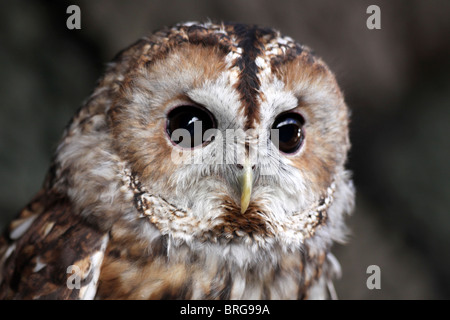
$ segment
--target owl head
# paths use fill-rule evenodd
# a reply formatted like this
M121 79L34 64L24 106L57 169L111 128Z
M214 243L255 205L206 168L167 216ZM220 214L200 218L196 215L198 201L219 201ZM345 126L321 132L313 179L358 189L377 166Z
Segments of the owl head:
M118 54L107 70L90 98L74 117L59 145L47 183L48 188L68 195L78 212L101 229L107 230L119 221L130 225L135 232L130 235L144 242L163 237L173 246L186 246L196 250L221 250L242 260L250 259L259 252L280 248L284 251L301 249L305 247L326 248L335 240L342 240L344 233L343 217L353 207L353 187L345 166L347 153L350 145L348 132L349 112L335 78L324 62L306 47L272 29L240 24L239 23L183 23L161 30L143 38Z

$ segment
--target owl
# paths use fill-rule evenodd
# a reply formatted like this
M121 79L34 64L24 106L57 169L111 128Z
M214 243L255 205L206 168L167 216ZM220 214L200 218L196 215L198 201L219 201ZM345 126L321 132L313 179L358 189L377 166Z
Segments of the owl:
M345 168L349 146L349 112L334 76L325 63L307 47L273 29L237 23L187 22L165 28L139 40L116 56L107 68L90 97L73 117L57 147L42 189L9 225L0 239L0 299L320 299L337 297L331 281L340 273L339 263L330 251L333 243L345 241L345 217L353 210L354 189L349 171Z

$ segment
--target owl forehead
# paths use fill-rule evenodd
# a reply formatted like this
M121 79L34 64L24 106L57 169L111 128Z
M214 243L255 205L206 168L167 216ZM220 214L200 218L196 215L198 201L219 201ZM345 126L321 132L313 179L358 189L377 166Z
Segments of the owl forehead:
M242 24L227 23L217 24L209 22L205 23L187 22L156 33L152 37L148 38L148 42L144 48L144 53L140 58L146 65L150 65L159 60L187 45L204 48L212 47L222 56L228 81L238 95L239 105L237 112L244 115L243 129L254 129L261 121L261 106L267 99L266 93L276 87L279 92L273 92L279 96L284 83L278 79L279 66L283 65L295 59L301 55L313 60L312 56L307 47L302 46L289 37L284 36L274 29ZM292 101L291 96L286 96L285 100Z

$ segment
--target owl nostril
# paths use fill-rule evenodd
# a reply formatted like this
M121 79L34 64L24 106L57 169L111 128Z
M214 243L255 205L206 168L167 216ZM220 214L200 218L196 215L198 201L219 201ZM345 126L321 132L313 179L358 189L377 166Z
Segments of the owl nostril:
M244 168L243 165L239 164L236 164L236 167L240 170L242 170ZM252 165L251 169L254 170L255 169L255 165Z

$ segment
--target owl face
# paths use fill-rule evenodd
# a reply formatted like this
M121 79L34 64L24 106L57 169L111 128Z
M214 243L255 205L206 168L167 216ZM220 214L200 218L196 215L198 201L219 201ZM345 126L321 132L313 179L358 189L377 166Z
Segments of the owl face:
M140 215L148 216L160 232L180 241L221 241L244 242L264 246L274 242L280 242L287 246L299 246L330 218L329 211L336 187L347 183L343 168L349 146L347 109L334 77L325 64L306 48L273 30L234 24L181 24L142 40L115 61L118 65L127 62L129 66L124 72L108 111L112 146L128 170L124 177Z
M348 111L334 77L325 64L305 47L274 30L238 24L184 23L157 32L140 40L120 53L109 66L91 96L68 125L57 150L43 188L10 225L0 241L0 297L18 298L201 299L252 299L323 298L332 295L330 280L339 272L339 265L330 253L331 242L342 240L345 234L344 215L352 210L354 193L350 177L344 167L349 146L348 131ZM68 285L65 269L76 266L82 285L76 290Z

